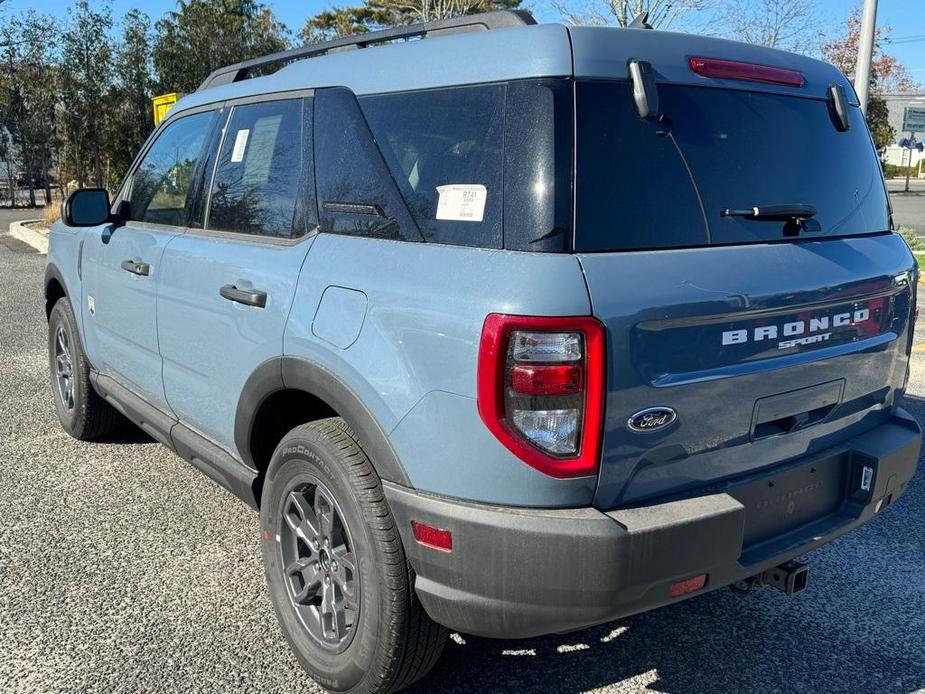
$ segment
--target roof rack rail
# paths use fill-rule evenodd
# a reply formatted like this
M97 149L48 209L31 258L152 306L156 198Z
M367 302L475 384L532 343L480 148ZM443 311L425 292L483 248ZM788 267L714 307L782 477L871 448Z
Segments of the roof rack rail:
M425 38L435 36L537 24L530 12L525 10L502 10L398 27L349 36L279 52L216 69L198 87L198 91L247 79L254 68L321 56L329 53L363 48L400 39Z

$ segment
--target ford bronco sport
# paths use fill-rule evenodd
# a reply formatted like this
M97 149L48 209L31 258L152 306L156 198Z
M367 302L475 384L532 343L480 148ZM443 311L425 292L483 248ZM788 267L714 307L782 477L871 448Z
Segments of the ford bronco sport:
M221 69L179 102L146 143L113 200L101 189L72 193L50 235L46 287L52 391L62 426L74 437L93 440L127 418L259 511L267 582L284 634L312 678L333 691L394 692L423 676L439 656L448 630L507 639L580 629L733 584L770 584L793 593L806 586L806 570L794 558L868 521L900 495L914 473L920 446L920 427L899 405L908 374L918 268L896 233L876 154L852 88L840 71L816 60L735 42L647 30L535 25L527 14L499 13L379 32L298 49Z

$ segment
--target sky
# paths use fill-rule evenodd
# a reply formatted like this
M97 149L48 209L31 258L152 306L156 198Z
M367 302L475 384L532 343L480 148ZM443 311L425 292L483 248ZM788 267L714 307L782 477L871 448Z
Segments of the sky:
M878 13L878 25L890 25L893 29L891 37L895 42L885 50L909 68L915 81L925 84L925 0L879 0ZM341 5L360 4L360 0L340 0L336 3L329 0L264 0L273 10L277 17L296 33L306 19L319 11L335 4ZM63 18L74 0L7 0L0 5L0 23L6 13L33 9ZM819 13L825 32L829 26L833 31L841 25L853 7L860 4L860 0L818 0ZM118 18L131 8L140 8L154 20L176 7L176 0L147 0L142 4L125 0L111 0L114 16ZM535 16L541 21L558 21L559 15L552 7L550 0L525 0L524 5L533 7ZM101 0L91 0L91 5L98 5Z

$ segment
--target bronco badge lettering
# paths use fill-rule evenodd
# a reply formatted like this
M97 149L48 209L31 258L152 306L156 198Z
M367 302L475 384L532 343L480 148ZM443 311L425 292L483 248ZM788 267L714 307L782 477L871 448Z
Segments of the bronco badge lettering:
M778 347L782 349L800 344L808 344L825 341L830 337L832 328L841 328L862 323L870 319L869 307L840 313L829 316L814 317L807 320L797 320L778 325L773 324L758 326L750 331L744 328L722 332L722 346L776 339L780 337L792 338L779 343Z

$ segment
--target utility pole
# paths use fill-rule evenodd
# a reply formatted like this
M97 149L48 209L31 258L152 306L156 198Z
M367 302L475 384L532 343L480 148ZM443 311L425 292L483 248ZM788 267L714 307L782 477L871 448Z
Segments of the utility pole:
M873 54L876 23L877 0L865 0L862 19L858 58L855 74L855 89L858 95L860 108L866 114L867 110L870 79L871 63Z

